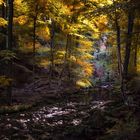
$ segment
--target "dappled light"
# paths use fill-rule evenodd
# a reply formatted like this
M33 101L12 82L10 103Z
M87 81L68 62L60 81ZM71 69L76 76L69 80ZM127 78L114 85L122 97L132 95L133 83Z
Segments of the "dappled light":
M140 113L139 109L140 103L140 27L140 0L0 0L0 140L140 140Z

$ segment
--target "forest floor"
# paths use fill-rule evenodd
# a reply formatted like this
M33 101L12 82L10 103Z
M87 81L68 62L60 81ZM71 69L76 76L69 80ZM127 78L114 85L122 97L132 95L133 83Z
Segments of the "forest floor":
M48 85L48 81L45 79L39 79L34 82L21 88L17 88L13 89L13 106L23 105L27 105L32 104L29 108L25 110L20 110L8 112L7 113L3 111L0 117L0 140L115 140L115 137L123 135L119 140L124 140L124 138L129 136L129 140L139 140L139 132L135 133L134 129L139 129L136 123L139 115L135 116L133 115L138 109L124 105L118 100L114 99L110 93L113 93L113 89L111 86L105 85L101 87L92 88L88 90L83 90L73 89L69 87L64 87L56 90L55 83L56 82L52 82L52 88ZM124 127L130 127L130 129L126 129L126 132L121 133L123 128ZM111 134L106 131L110 129ZM124 123L121 122L125 119ZM134 120L130 121L134 118ZM120 126L122 127L120 130Z

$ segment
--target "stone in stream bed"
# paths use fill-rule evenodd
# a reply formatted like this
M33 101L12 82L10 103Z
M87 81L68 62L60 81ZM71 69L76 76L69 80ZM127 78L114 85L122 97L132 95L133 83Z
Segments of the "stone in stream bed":
M14 130L18 131L21 130L17 127L13 127Z
M11 124L7 124L6 126L5 124L5 129L9 129L13 126Z
M76 126L82 123L82 120L80 119L75 119L72 121L72 125L73 124Z
M20 114L21 117L24 117L26 115L24 114Z

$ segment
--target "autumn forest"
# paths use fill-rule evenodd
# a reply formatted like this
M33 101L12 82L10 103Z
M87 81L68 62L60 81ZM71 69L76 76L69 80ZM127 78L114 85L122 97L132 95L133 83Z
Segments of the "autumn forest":
M0 140L140 140L140 0L0 0Z

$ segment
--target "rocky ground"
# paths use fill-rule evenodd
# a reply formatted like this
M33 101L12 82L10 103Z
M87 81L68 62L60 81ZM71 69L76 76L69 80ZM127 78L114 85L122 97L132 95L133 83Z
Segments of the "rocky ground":
M27 109L14 112L3 112L0 116L0 140L100 140L115 140L116 137L119 140L124 140L124 137L130 137L126 140L139 140L139 114L138 107L131 107L124 105L119 101L113 101L114 97L114 89L108 84L97 87L93 89L88 89L80 90L69 86L57 87L57 84L52 82L51 88L47 81L45 78L41 80L39 79L34 82L30 84L27 84L23 87L13 89L13 105L17 106L20 105L30 104L34 105ZM105 136L107 138L101 138Z
M71 103L68 103L64 106L56 104L55 106L44 106L34 111L28 112L22 112L15 116L15 114L11 115L7 114L5 116L1 116L0 123L0 130L1 134L0 138L1 140L8 139L12 140L19 139L27 139L36 140L43 139L41 140L50 139L54 139L59 138L58 136L65 132L67 127L71 127L76 126L81 124L83 119L87 117L89 115L89 111L93 109L98 108L102 109L104 108L103 104L105 103L101 101L99 102L94 102L90 104L90 107L82 103L79 104L70 102Z
M9 114L1 115L0 122L0 139L3 140L48 140L71 139L66 135L71 135L68 129L74 129L81 125L86 118L90 116L90 112L96 109L103 110L104 110L105 106L109 101L105 101L99 100L101 101L95 101L91 99L89 100L91 101L69 101L57 102L57 100L55 104L48 105L46 104L36 107L31 110L26 111L14 114ZM72 138L76 140L78 138Z
M67 87L56 88L56 84L54 82L50 88L48 82L45 78L41 80L39 79L29 85L26 84L23 88L13 88L13 104L18 105L23 104L36 104L36 106L32 106L29 110L13 112L8 113L4 113L0 115L0 140L63 140L61 139L68 140L72 140L70 139L76 140L81 139L85 140L85 137L81 136L77 133L77 129L80 133L83 132L79 129L83 128L83 122L89 117L91 112L97 109L103 111L105 107L110 101L103 98L99 98L93 90L87 93L87 90L83 90L73 89L67 86Z

